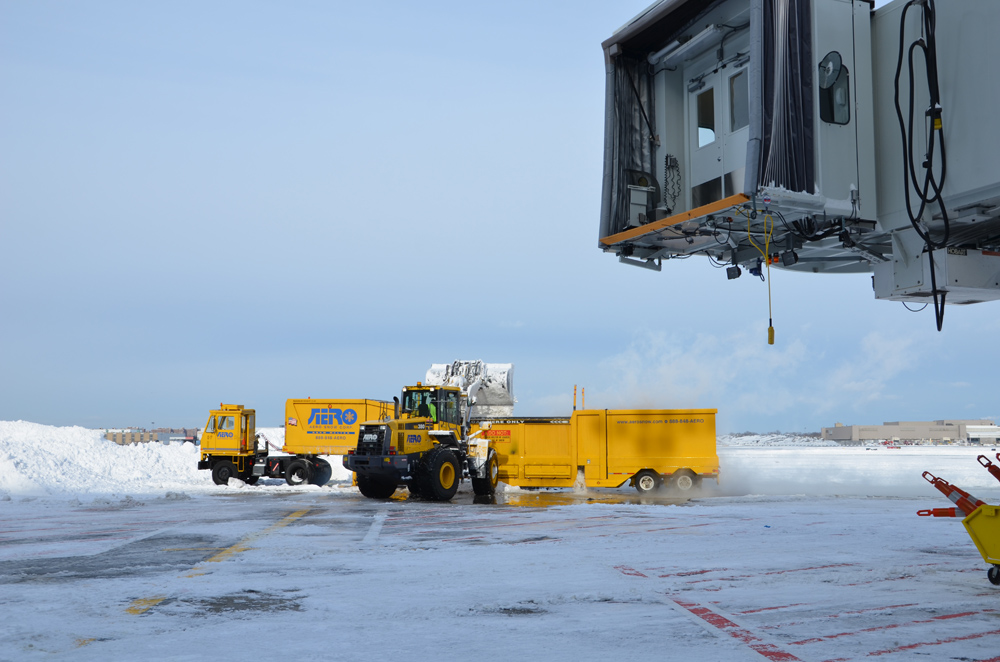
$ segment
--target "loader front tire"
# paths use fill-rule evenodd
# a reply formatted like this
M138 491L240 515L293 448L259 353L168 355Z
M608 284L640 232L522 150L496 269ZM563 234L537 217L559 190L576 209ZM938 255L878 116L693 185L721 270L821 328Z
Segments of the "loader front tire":
M396 489L396 485L395 481L373 476L357 473L357 486L362 495L374 499L388 499L393 495Z
M453 451L443 446L438 446L427 453L424 463L422 493L433 500L438 501L449 501L457 491L461 475L457 458Z
M285 479L287 484L293 486L299 486L311 482L313 474L312 467L308 461L301 459L297 459L288 464L285 474Z
M496 491L498 485L499 465L498 457L495 451L490 449L484 469L486 476L481 478L472 478L471 480L474 493L477 496L492 496Z
M662 479L659 474L654 471L648 469L644 469L636 474L633 479L633 485L640 494L649 494L659 489L662 483Z
M318 486L323 486L328 482L332 476L332 466L326 460L320 459L316 459L316 469L312 479L310 482Z
M216 485L227 485L230 478L235 477L237 474L235 467L231 461L227 460L223 460L215 463L212 468L212 476L213 480Z

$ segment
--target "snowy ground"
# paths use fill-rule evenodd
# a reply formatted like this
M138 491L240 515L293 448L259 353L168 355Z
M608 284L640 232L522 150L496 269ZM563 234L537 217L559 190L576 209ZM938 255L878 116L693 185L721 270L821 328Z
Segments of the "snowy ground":
M984 563L958 520L916 518L916 509L951 505L919 476L928 469L991 503L1000 503L1000 485L974 459L990 448L932 447L870 450L834 447L720 447L722 486L686 503L638 498L632 490L526 492L512 489L495 505L474 504L466 491L449 504L363 499L344 479L326 487L289 487L280 481L216 488L207 473L196 471L197 451L190 445L118 447L87 430L0 421L0 660L236 659L262 655L344 660L496 657L585 660L631 657L674 660L1000 660L1000 588L987 583Z

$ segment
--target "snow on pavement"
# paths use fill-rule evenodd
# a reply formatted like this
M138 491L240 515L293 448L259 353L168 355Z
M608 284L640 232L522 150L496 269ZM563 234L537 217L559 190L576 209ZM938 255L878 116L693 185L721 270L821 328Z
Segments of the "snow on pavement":
M190 445L117 447L92 431L0 422L0 609L0 660L47 659L227 660L259 655L347 660L386 658L458 660L495 655L575 661L627 656L695 662L723 660L996 660L1000 654L1000 588L987 583L984 563L958 520L916 518L916 509L951 505L918 475L928 469L991 503L1000 503L1000 485L974 459L989 448L933 447L870 450L834 447L720 447L723 481L717 492L681 505L661 506L621 489L631 502L524 507L475 505L464 491L452 504L367 500L348 486L290 488L277 480L253 487L214 487Z

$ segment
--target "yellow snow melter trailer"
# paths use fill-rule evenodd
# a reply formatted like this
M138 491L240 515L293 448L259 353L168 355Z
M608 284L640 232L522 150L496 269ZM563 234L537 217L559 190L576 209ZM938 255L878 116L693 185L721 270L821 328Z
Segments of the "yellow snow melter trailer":
M715 409L638 410L575 410L570 417L548 418L517 418L474 421L499 455L499 480L510 485L522 487L573 487L581 473L587 487L619 487L628 482L641 493L648 493L665 486L678 493L688 493L706 479L719 480L719 462L716 448Z

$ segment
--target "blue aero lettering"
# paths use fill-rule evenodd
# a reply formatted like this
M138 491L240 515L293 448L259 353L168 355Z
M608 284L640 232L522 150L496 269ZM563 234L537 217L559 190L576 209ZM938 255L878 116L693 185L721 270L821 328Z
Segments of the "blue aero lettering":
M348 409L342 410L338 408L314 408L311 411L307 424L328 425L353 425L357 420L357 413L352 409Z
M223 431L219 431L217 435L218 437L223 438L233 438L233 433L231 432Z

